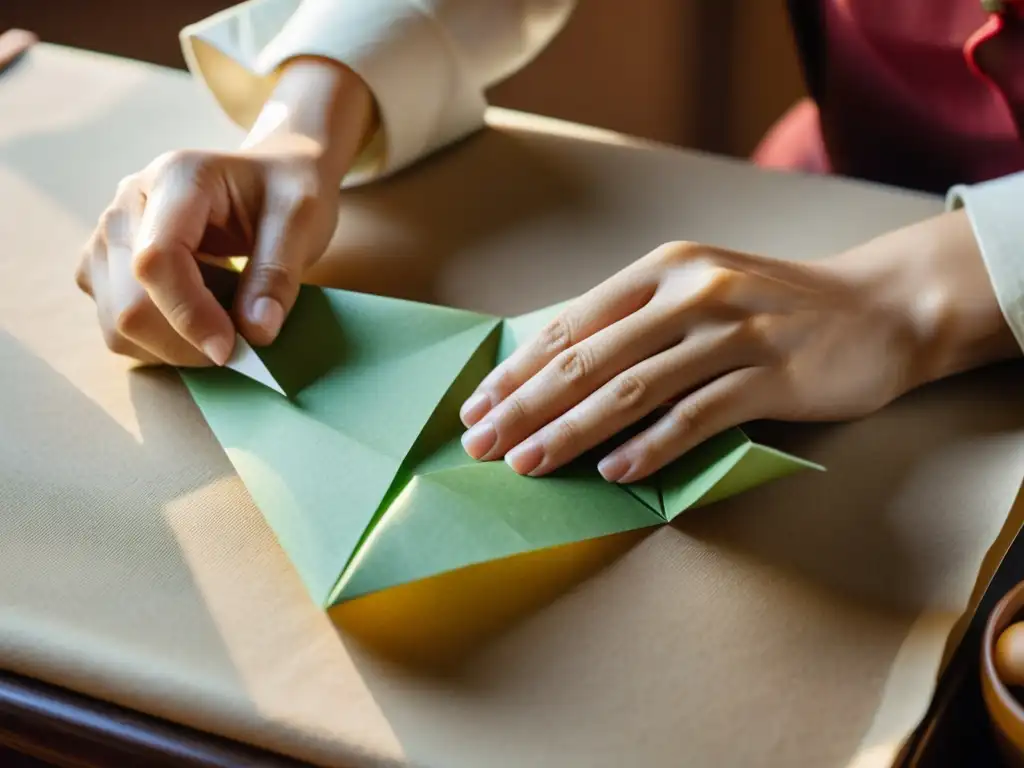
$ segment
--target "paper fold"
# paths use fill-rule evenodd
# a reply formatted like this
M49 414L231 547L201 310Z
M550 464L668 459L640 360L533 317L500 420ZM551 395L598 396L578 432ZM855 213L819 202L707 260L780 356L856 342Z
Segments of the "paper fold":
M306 286L275 344L258 350L241 341L226 369L184 370L182 374L199 407L315 600L324 606L482 562L668 522L682 512L814 465L750 441L740 429L733 429L704 443L645 483L624 487L604 482L589 455L546 478L520 477L502 462L476 463L461 450L458 408L493 366L535 335L560 310L561 304L508 320L472 312L376 296Z

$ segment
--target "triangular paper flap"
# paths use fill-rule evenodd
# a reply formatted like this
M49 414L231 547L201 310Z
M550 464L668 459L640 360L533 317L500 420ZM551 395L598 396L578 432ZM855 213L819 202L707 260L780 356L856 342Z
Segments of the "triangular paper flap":
M238 373L277 392L282 395L287 396L286 392L279 382L273 376L254 348L239 334L236 338L233 352L225 367Z
M334 596L334 603L478 563L555 546L664 523L663 519L621 488L607 483L594 473L577 476L551 476L541 479L518 476L503 462L478 463L415 476L397 496L353 560Z
M662 517L664 517L664 511L660 491L656 485L640 483L624 486L624 489L634 495Z
M656 480L660 486L662 501L666 519L671 521L679 514L694 505L722 478L737 464L751 441L740 429L731 429L707 440L674 461L658 473Z
M666 519L670 521L689 508L710 503L739 493L755 486L806 468L821 468L802 459L753 443L742 430L735 428L719 434L699 445L661 471L656 479L660 486Z
M272 374L282 383L297 405L323 422L382 453L403 461L440 401L475 352L500 321L484 315L425 304L342 291L306 288L278 341L258 353ZM303 385L297 392L284 379L302 370Z
M499 321L472 313L348 292L306 289L279 340L258 354L277 378L294 361L294 371L319 371L314 380L287 399L263 385L224 369L186 370L182 374L200 408L316 600L325 600L374 516L406 456L441 399ZM326 342L318 348L313 340Z
M338 576L340 569L361 538L367 524L397 473L400 463L331 428L266 386L219 369L183 371L183 376L193 396L240 477L300 575L312 598L324 606Z
M764 484L807 469L825 471L822 466L785 453L770 447L751 442L737 464L694 504L694 508L704 506L744 492Z
M390 487L365 529L356 548L343 563L344 568L348 567L350 559L372 532L392 501L413 476L414 470L424 472L476 463L463 448L459 439L463 429L459 414L461 405L493 366L500 331L495 327L472 355L431 414L395 475ZM344 569L339 569L338 579L343 575Z
M301 288L299 296L278 337L272 345L254 350L266 370L290 396L294 396L340 366L364 366L391 360L400 360L475 326L493 327L501 323L499 318L458 309L367 294L306 285Z

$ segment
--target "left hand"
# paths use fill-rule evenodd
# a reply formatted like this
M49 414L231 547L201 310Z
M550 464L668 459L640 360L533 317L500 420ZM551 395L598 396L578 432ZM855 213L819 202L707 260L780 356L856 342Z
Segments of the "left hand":
M922 232L909 228L839 257L801 264L691 243L663 245L579 298L532 341L491 372L462 407L465 450L476 459L504 458L518 474L547 474L656 410L666 409L657 422L604 457L598 469L607 481L626 483L644 478L703 441L728 428L756 419L835 420L865 416L921 383L992 358L1019 353L999 310L964 215L951 213L916 227L932 227ZM968 360L960 349L971 337L985 359Z

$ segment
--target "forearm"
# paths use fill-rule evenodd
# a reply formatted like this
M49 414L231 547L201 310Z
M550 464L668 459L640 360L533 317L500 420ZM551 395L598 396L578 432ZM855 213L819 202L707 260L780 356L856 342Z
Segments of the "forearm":
M944 214L877 238L835 258L834 263L843 274L859 281L867 281L876 300L906 315L908 332L915 336L914 348L918 351L912 363L914 380L922 384L995 362L1019 356L1021 350L1001 310L966 213L961 210Z
M266 102L242 145L249 151L276 150L284 140L294 148L298 144L316 158L324 182L338 186L355 158L376 129L376 111L372 95L363 80L346 66L334 60L315 57L299 57L288 62L280 73L271 96Z

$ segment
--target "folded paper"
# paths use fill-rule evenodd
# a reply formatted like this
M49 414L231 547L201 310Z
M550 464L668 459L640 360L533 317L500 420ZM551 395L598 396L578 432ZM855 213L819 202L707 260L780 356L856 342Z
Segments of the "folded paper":
M182 375L200 409L316 601L326 607L376 591L478 563L563 544L670 522L684 511L814 465L751 441L741 430L732 428L699 446L646 482L626 486L606 483L597 472L594 452L545 478L520 477L503 462L475 462L461 448L458 409L488 371L536 333L561 307L555 306L509 320L473 312L358 293L305 286L276 343L258 351L241 342L228 368L183 371Z

